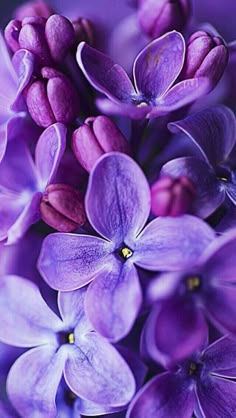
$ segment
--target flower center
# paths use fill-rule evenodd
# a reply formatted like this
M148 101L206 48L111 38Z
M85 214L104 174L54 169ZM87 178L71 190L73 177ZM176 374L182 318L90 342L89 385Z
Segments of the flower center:
M132 256L133 255L133 251L129 248L125 246L126 247L122 247L120 250L120 254L123 259L126 260Z
M72 332L61 332L58 334L59 342L61 345L66 344L74 344L75 340L74 333Z
M201 285L201 279L197 276L192 276L194 277L189 277L187 280L187 286L188 290L193 291L195 291L199 289Z
M189 366L188 373L190 376L196 375L198 370L199 370L199 368L198 364L194 362L190 362Z

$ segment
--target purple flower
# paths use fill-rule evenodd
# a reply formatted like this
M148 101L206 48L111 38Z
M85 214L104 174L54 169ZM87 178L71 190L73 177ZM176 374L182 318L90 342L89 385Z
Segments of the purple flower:
M37 287L31 282L16 276L2 276L0 286L0 312L3 323L0 332L0 339L8 344L21 347L33 347L17 359L11 368L7 380L7 392L12 403L21 416L54 417L56 413L55 399L58 386L63 374L67 384L72 392L83 398L101 405L120 406L127 404L135 392L135 381L128 365L115 348L104 339L95 333L85 316L83 308L85 289L74 292L58 293L58 307L62 320L49 308L41 296Z
M14 138L9 144L7 148L6 154L0 165L0 240L7 239L8 244L14 243L20 239L29 227L40 219L39 204L47 185L53 181L59 164L64 152L66 144L66 128L61 124L58 123L51 126L43 132L38 141L35 152L35 163L33 161L28 148L25 143L18 138Z
M140 168L131 158L124 154L116 153L103 155L91 172L85 203L87 216L92 226L102 237L73 234L51 234L44 241L39 262L39 269L47 283L53 288L67 291L77 289L93 281L90 285L86 294L85 303L86 312L94 328L104 336L115 341L126 335L130 330L138 314L143 299L136 266L155 271L160 270L178 270L192 263L196 263L198 257L214 237L214 233L209 226L199 219L187 215L180 218L157 218L144 228L150 212L150 191L147 181Z
M77 59L81 69L91 84L99 91L106 95L109 99L100 99L99 103L104 111L121 113L135 119L148 118L153 118L170 112L192 102L213 88L210 72L202 77L195 77L176 82L180 74L184 64L186 48L185 42L183 36L178 32L174 31L166 34L152 42L142 50L135 60L133 66L134 86L121 66L115 63L107 56L89 46L83 42L79 45L77 53ZM218 64L218 57L214 64ZM219 65L219 70L221 71L222 65Z
M236 334L236 290L235 286L236 272L235 250L236 246L236 229L214 241L208 248L199 260L198 266L188 268L181 272L167 273L158 277L150 289L150 295L156 302L146 324L143 339L144 346L152 357L157 361L166 364L179 361L190 355L205 342L207 334L207 320L211 321L220 332ZM193 242L188 244L192 246Z
M234 114L229 108L222 106L217 106L210 109L204 110L187 117L186 119L169 124L169 126L172 132L184 132L195 143L199 151L195 156L178 158L168 162L162 167L161 176L172 176L174 177L185 176L191 180L196 186L196 193L192 208L193 213L201 217L205 218L212 214L223 202L227 196L236 205L236 194L235 163L231 159L232 151L235 145L236 137L236 123Z
M225 338L221 338L206 348L200 353L196 353L190 358L178 367L176 371L168 371L155 377L146 384L138 393L132 402L126 416L128 418L190 418L194 415L199 418L207 417L212 418L234 417L236 413L236 382L229 379L236 378L236 345L235 341Z
M19 127L27 114L27 108L21 94L28 83L31 77L33 71L34 61L32 54L25 50L19 50L14 56L12 62L5 42L1 33L0 34L0 51L1 55L0 72L1 83L0 88L0 162L6 152L7 142L16 136Z

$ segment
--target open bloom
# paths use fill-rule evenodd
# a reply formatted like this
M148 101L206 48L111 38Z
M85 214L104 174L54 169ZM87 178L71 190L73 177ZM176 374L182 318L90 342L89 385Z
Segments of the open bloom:
M19 240L30 226L41 218L39 209L40 201L46 188L53 180L55 176L66 146L66 127L58 122L57 124L52 125L43 132L38 141L35 152L35 163L33 160L25 143L18 138L14 138L9 144L7 148L6 154L0 165L0 240L7 239L7 243L11 244Z
M167 273L158 277L150 289L150 295L156 302L145 326L143 338L143 343L150 355L157 361L166 364L184 359L191 354L204 343L207 333L207 320L211 321L220 332L236 335L236 290L235 286L236 270L235 250L236 246L236 229L214 241L208 248L199 260L198 266L194 268L190 267L181 272Z
M13 405L22 417L28 417L35 416L44 418L56 417L55 399L58 386L63 375L71 391L82 398L101 405L119 406L127 404L133 396L135 389L135 381L130 369L125 361L115 348L104 339L94 332L84 313L84 299L85 289L74 292L60 293L58 297L58 307L62 320L50 309L41 296L39 290L32 282L17 276L2 276L0 287L0 311L4 324L1 328L0 335L0 340L8 344L20 347L33 347L17 359L11 368L7 380L7 389L8 395Z
M39 269L47 283L53 288L67 291L79 288L92 281L86 294L85 303L85 309L94 328L104 336L112 340L118 340L129 332L138 314L141 305L142 295L136 265L149 270L178 270L185 267L189 263L196 263L196 260L215 235L212 229L200 219L187 215L180 218L157 218L144 228L150 212L150 190L146 179L140 168L129 156L119 153L109 153L100 158L91 173L85 201L87 216L92 226L103 238L87 235L57 233L49 235L44 241L39 261Z
M236 342L228 338L221 338L207 347L200 353L196 353L187 360L178 366L175 372L168 371L156 376L145 385L138 393L132 402L126 416L128 418L191 418L193 415L199 418L205 417L212 418L234 417L236 409L236 382L229 380L236 377Z
M195 143L199 152L194 156L181 157L168 162L162 167L161 176L172 176L177 178L180 176L185 176L191 180L196 186L196 190L194 200L192 206L192 212L201 217L205 218L212 214L223 202L227 196L236 205L236 166L233 157L233 153L236 141L236 122L234 113L228 108L224 106L217 106L189 116L185 119L169 124L171 131L176 132L183 132Z
M227 52L225 47L212 57L213 61L209 67L209 71L202 71L203 76L196 76L181 81L177 81L184 64L186 48L185 41L180 32L172 31L153 41L142 50L136 58L133 67L134 86L125 71L120 65L116 64L107 56L89 46L85 42L80 43L77 53L77 59L81 69L88 80L97 90L106 95L109 99L99 99L99 107L103 110L112 113L120 113L128 116L134 119L149 118L153 118L168 113L192 102L211 90L219 80L222 74L222 68L225 68L227 61ZM211 79L211 74L210 67L218 68L219 74L219 78L214 74L214 83ZM223 53L224 59L221 58Z
M0 31L0 52L1 56L0 67L0 77L1 81L0 88L0 162L2 159L6 150L8 140L11 140L16 135L22 120L27 114L27 108L22 96L22 92L28 83L33 72L34 62L33 55L28 51L21 49L15 54L12 61L3 37Z

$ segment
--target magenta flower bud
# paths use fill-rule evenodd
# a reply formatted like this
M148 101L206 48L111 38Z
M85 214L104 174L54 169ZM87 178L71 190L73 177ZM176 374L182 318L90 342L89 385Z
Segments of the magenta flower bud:
M72 22L73 27L75 32L76 45L77 45L82 41L84 41L90 45L93 46L94 40L94 36L92 23L87 19L85 18L78 18L77 20L73 21Z
M16 19L22 20L26 17L33 16L39 16L43 17L47 19L48 17L54 13L53 10L48 4L41 0L34 0L36 1L32 1L25 3L16 9L15 16Z
M72 136L72 149L77 159L85 170L90 171L99 157L108 152L117 151L129 154L129 144L121 132L112 120L105 116L98 116L96 117L91 117L86 119L84 124L75 131Z
M189 0L140 0L139 4L138 15L138 20L141 27L144 32L153 39L160 36L165 33L174 29L180 31L183 29L187 22L190 15L190 7Z
M15 52L20 48L19 43L19 36L22 26L21 22L20 21L15 19L16 20L11 20L6 27L4 31L4 36L7 43L13 52Z
M194 197L195 193L195 186L186 176L182 176L178 178L167 177L163 177L159 179L155 182L151 188L151 205L152 213L157 216L179 216L185 213L190 209L191 203Z
M41 72L43 79L37 80L31 84L26 93L26 101L29 113L38 126L47 127L56 122L60 122L66 125L71 123L77 116L79 112L79 99L77 93L69 79L63 74L52 68L44 67Z
M50 52L51 56L56 63L60 63L65 57L69 50L73 45L75 41L75 34L74 29L71 22L66 18L57 14L50 16L46 23L45 30L45 34Z
M53 228L61 232L70 232L83 225L86 221L86 216L84 206L84 199L82 195L79 191L68 185L62 184L52 184L47 187L46 192L42 199L40 204L40 208L41 216L45 223L46 223Z
M210 84L210 91L216 85L222 76L228 62L228 50L223 41L220 37L210 35L203 31L198 31L190 37L187 47L185 63L181 76L182 79L187 79L197 77L208 77Z

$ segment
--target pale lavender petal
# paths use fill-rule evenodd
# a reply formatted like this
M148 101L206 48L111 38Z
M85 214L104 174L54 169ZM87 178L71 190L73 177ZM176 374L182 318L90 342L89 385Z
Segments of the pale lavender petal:
M101 405L120 406L127 404L134 394L135 388L135 381L130 369L125 361L114 347L101 337L95 333L88 333L82 336L78 347L74 345L68 348L68 359L65 366L64 375L66 381L71 390L79 396L83 398Z
M151 321L149 326L153 328L149 332L149 338L151 333L153 334L152 339L154 345L156 345L158 350L166 356L168 356L173 363L177 363L188 357L204 345L208 334L208 327L202 311L194 302L189 295L185 298L174 298L162 303L155 319Z
M140 53L134 62L133 73L136 88L144 97L153 101L164 94L171 86L177 78L180 73L183 66L185 53L185 42L181 33L174 31L166 34L148 44Z
M0 187L0 241L1 241L7 238L8 232L8 231L15 222L20 214L23 208L23 204L21 200L20 196L14 193L11 193L1 188L1 185Z
M122 115L127 116L133 119L141 119L145 118L147 114L151 111L152 107L151 105L146 105L144 102L142 106L138 106L131 104L123 104L125 103L120 104L113 102L110 100L106 98L97 98L96 103L97 106L101 113L104 113L108 115L115 115L119 114Z
M150 191L148 183L142 171L136 162L127 155L119 153L109 153L100 158L100 159L91 172L86 197L86 205L87 215L91 224L96 230L100 234L104 237L114 241L117 245L122 245L124 240L134 239L146 222L150 211Z
M113 267L113 271L100 273L89 287L86 294L85 301L85 310L95 330L105 337L113 341L117 341L124 337L131 329L137 317L142 301L142 293L136 268L127 262L123 265L120 263Z
M18 358L11 368L7 380L7 389L8 395L13 405L22 417L55 418L56 414L56 410L55 399L58 386L61 379L66 357L66 351L61 349L57 351L54 346L44 345L46 346L37 347L26 352Z
M182 132L189 136L189 137L198 147L207 161L214 165L225 160L226 160L234 145L236 140L236 123L234 114L231 109L221 105L222 106L216 106L191 115L182 120L171 123L168 126L172 133Z
M208 418L221 418L225 417L233 418L236 413L236 382L230 381L216 377L211 376L210 378L201 379L201 380L197 386L197 396L204 416Z
M137 394L131 403L127 413L126 418L171 418L191 418L194 410L194 395L192 382L181 375L167 372L155 377L144 386Z
M36 146L35 155L35 161L37 169L39 174L40 180L40 186L42 190L50 183L51 183L55 176L62 157L64 153L66 145L66 127L60 123L56 123L47 128L42 134L39 139Z
M88 81L99 91L103 93L108 97L118 103L121 102L130 103L132 98L137 95L132 84L128 76L124 70L119 64L115 64L113 60L99 51L91 47L84 42L81 42L78 47L77 54L77 60L80 67Z
M7 124L4 124L0 126L0 163L3 158L5 154L7 145Z
M79 413L85 415L86 417L89 416L98 416L117 412L124 409L124 406L120 407L114 407L106 405L99 405L95 403L81 398L77 398L74 405L74 413L79 414ZM81 418L79 417L76 414L76 418ZM67 416L64 417L67 418Z
M160 174L162 176L172 176L177 178L181 176L185 176L192 181L195 186L196 191L193 200L191 207L191 212L200 217L205 218L212 214L223 202L225 198L225 192L212 167L206 162L200 159L193 157L181 157L167 162L162 168Z
M38 265L41 274L50 287L60 290L68 291L78 289L91 281L97 274L103 270L110 270L113 262L113 254L112 256L113 247L111 243L97 237L85 235L59 233L55 233L46 237L43 243L39 260Z
M42 196L43 195L39 192L33 195L29 202L28 202L20 215L9 229L8 234L7 245L13 244L19 241L31 225L39 221L41 217L39 211L39 207Z
M215 237L215 232L205 222L198 218L190 215L185 215L176 218L168 217L163 218L161 217L154 219L141 233L138 237L134 251L133 262L139 266L154 271L163 271L167 270L171 271L180 270L187 267L195 265L199 262L199 258L210 243Z
M153 118L171 112L189 104L196 100L205 94L209 92L209 82L207 78L200 77L182 81L175 85L163 96L156 100L155 106L151 112L147 114L147 118Z
M17 89L17 75L12 64L11 59L6 43L2 34L0 31L0 50L1 58L0 75L0 79L4 82L1 82L0 95L0 102L5 103L5 109L8 109L10 112L10 106L14 99ZM1 108L0 114L3 112Z
M26 108L22 94L24 90L30 82L34 69L34 63L35 59L33 54L27 50L23 49L19 49L13 56L12 63L18 76L18 87L15 96L14 101L11 105L11 109L14 111L18 111Z
M211 320L218 329L223 333L231 333L236 335L236 288L231 286L222 286L218 285L213 287L211 287L209 292L205 292L205 309L207 313Z
M54 331L60 330L62 326L62 322L47 305L34 283L18 276L9 275L1 277L0 284L0 315L2 323L0 330L0 337L1 341L11 345L22 347L28 347L38 345L42 345L48 342L55 343Z
M223 337L212 344L205 349L202 356L202 360L206 365L207 368L210 372L220 376L236 378L236 343L235 339L231 339L226 337Z
M85 313L84 312L84 300L86 291L86 287L70 292L58 292L58 308L64 324L71 328L75 328L78 323L82 321L84 322ZM87 329L91 330L91 326Z

